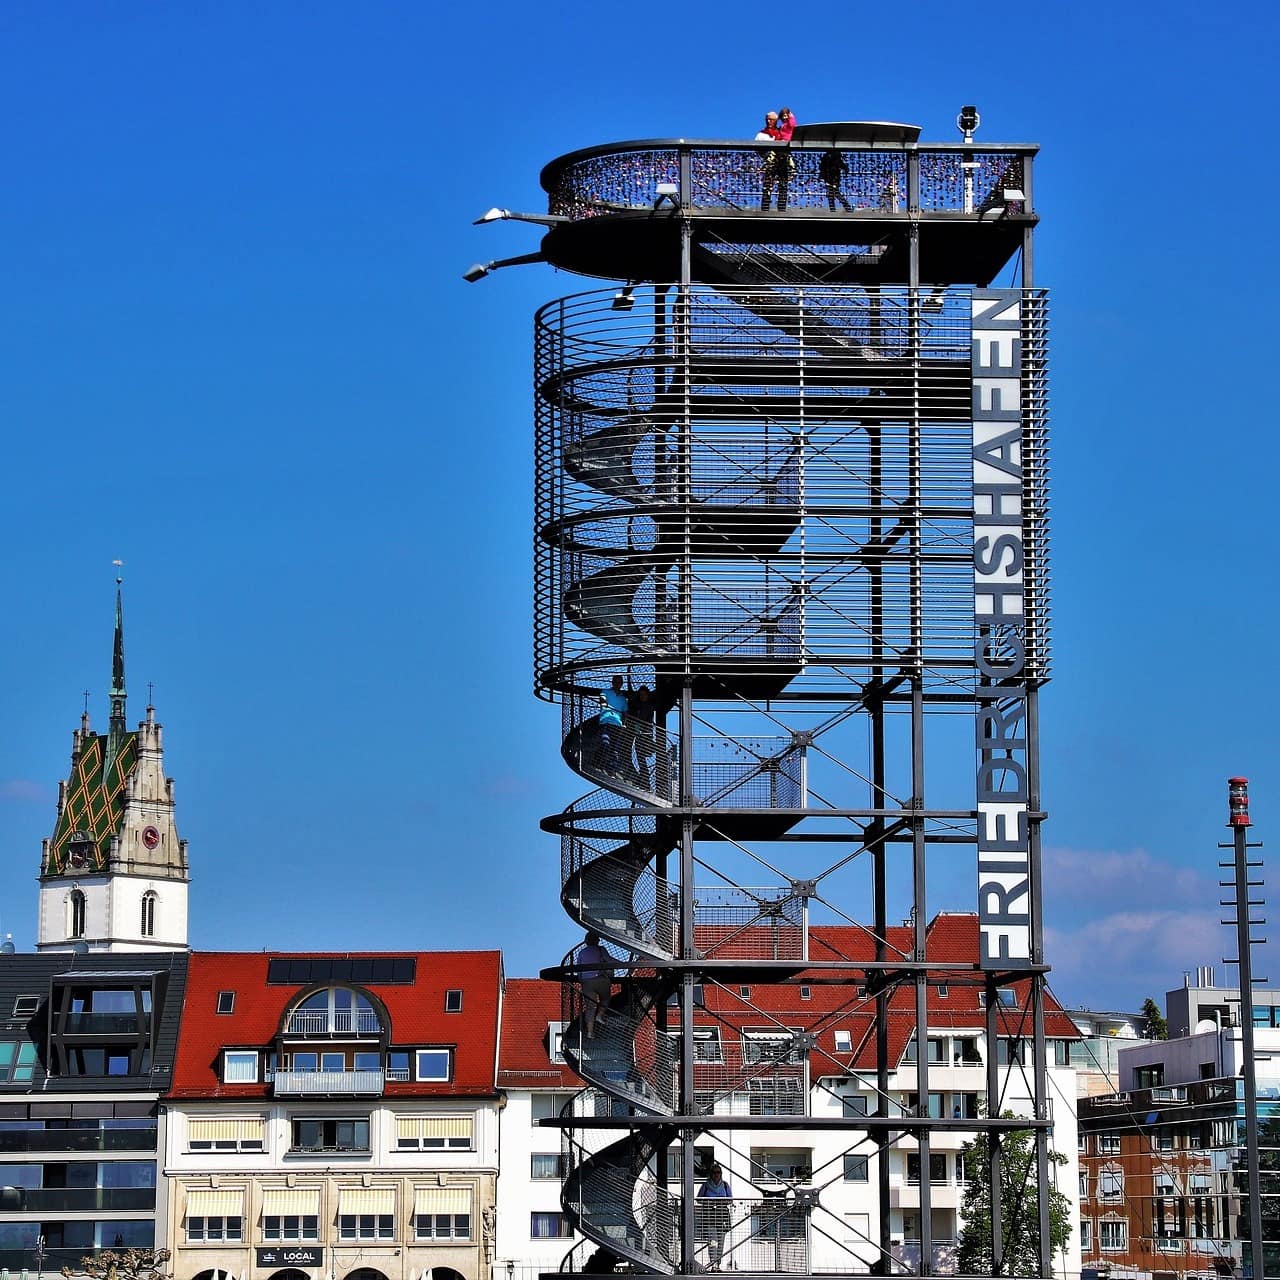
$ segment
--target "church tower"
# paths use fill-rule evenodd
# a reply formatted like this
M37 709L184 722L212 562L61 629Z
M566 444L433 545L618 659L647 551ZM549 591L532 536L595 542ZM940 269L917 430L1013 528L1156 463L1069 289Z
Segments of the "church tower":
M40 879L37 944L38 951L136 952L188 949L188 875L186 841L179 840L174 820L174 785L164 774L162 732L151 705L134 731L127 730L122 601L118 577L108 732L92 732L87 708L73 737L70 773L60 785L55 832L43 845Z

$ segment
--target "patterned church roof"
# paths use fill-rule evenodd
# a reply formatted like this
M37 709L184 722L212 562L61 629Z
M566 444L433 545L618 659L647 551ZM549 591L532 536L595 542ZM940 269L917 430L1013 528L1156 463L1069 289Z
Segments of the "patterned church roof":
M118 736L119 749L107 764L108 735L91 734L87 737L74 765L68 784L65 803L53 838L46 874L92 873L106 870L111 837L117 833L122 819L125 782L137 762L136 732L126 732ZM82 866L71 866L70 847L76 832L85 831L91 838L94 846L88 860Z

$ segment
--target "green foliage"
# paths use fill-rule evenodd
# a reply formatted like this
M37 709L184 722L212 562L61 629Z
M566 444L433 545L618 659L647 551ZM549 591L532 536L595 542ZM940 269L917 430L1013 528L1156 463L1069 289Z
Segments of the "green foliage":
M963 1148L967 1184L961 1209L964 1224L960 1234L958 1272L973 1275L1039 1276L1039 1197L1033 1134L1026 1130L1006 1132L1001 1138L1000 1153L1002 1261L997 1269L992 1252L992 1193L987 1173L991 1148L987 1135L981 1135ZM1071 1200L1060 1190L1049 1188L1050 1253L1056 1254L1065 1247L1072 1231ZM1064 1165L1068 1162L1061 1153L1049 1152L1050 1164Z
M1146 1023L1146 1038L1156 1040L1168 1040L1168 1025L1157 1004L1153 998L1147 997L1141 1011Z
M89 1280L173 1280L167 1268L171 1255L168 1249L126 1248L102 1251L82 1258L78 1271L65 1266L60 1273L69 1280L80 1280L86 1276Z

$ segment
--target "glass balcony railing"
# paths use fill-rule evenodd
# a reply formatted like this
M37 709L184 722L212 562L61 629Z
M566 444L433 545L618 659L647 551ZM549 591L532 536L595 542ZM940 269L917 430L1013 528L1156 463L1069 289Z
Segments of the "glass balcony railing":
M126 1129L28 1130L0 1131L0 1153L13 1152L45 1152L49 1153L78 1152L153 1151L157 1149L157 1128L153 1125Z
M156 1192L154 1187L104 1188L89 1187L85 1188L22 1188L23 1211L29 1214L36 1213L92 1212L130 1210L149 1210L155 1208Z
M67 1035L107 1035L132 1034L149 1031L151 1024L151 1013L67 1013L60 1019L55 1018L55 1029Z

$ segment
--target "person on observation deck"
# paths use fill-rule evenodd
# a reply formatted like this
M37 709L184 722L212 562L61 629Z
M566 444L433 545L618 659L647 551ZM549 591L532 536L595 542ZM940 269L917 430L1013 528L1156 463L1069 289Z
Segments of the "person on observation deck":
M787 142L791 141L797 122L790 108L785 106L778 111L777 127L779 140Z
M761 210L768 211L776 189L777 193L776 206L779 212L785 211L788 203L788 185L795 162L787 152L774 149L765 155L763 164ZM789 141L790 133L784 131L779 112L770 111L766 113L764 128L756 135L755 141L784 142Z
M822 152L819 164L819 176L825 187L829 210L835 212L837 199L846 211L852 211L852 205L843 192L842 186L847 170L846 160L842 152L833 148Z

